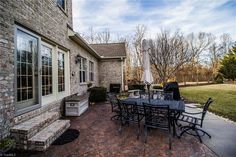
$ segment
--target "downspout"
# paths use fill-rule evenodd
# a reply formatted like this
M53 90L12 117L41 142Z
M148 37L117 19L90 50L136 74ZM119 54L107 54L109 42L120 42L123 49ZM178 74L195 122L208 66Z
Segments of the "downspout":
M124 60L121 56L121 75L122 73L121 78L121 86L123 92L124 90L124 71L123 66Z

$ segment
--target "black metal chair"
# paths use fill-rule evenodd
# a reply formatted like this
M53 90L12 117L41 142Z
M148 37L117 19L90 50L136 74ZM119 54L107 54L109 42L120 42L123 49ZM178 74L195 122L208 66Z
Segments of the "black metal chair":
M163 130L168 132L169 136L169 149L171 149L171 129L170 122L171 124L170 113L169 106L167 105L160 105L156 106L149 104L145 103L143 104L145 116L145 125L144 123L145 131L145 143L147 142L148 130L148 128L155 128Z
M205 134L210 138L212 137L205 131L200 128L202 128L204 119L210 105L213 101L210 97L205 104L204 104L202 112L198 112L192 113L188 112L184 112L179 116L178 121L186 122L188 125L181 126L182 131L178 137L181 138L181 136L185 133L192 135L198 138L201 143L202 143L202 141L201 136L204 136ZM203 133L200 135L199 132ZM192 106L191 108L193 108ZM191 131L193 132L190 132Z
M118 120L120 118L121 112L120 114L121 110L119 104L118 97L117 99L116 94L110 94L112 93L108 94L109 101L111 105L112 112L113 112L117 113L115 115L111 117L111 120L115 120L113 119Z
M171 92L164 92L164 100L173 100L173 92L169 91Z
M137 140L139 137L141 129L140 128L140 124L142 120L144 117L144 115L143 106L138 105L135 103L128 103L130 104L122 102L120 103L122 110L122 114L121 118L122 116L121 126L122 128L122 123L123 125L125 121L126 124L135 123L133 124L138 124L138 127ZM120 130L121 132L121 127Z
M176 100L181 100L179 89L179 86L177 82L170 82L166 84L163 89L164 89L165 92L173 92L173 99Z

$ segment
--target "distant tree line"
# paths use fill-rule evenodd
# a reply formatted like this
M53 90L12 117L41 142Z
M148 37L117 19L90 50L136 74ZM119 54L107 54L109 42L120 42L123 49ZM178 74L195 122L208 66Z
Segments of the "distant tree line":
M141 82L142 74L142 43L143 39L147 39L149 47L150 47L149 52L153 76L156 83L165 83L170 79L174 79L180 82L187 82L212 81L220 76L230 79L235 80L235 74L227 74L235 70L235 64L231 64L232 56L235 56L235 45L232 49L233 42L229 34L223 34L218 38L211 33L200 32L196 34L192 33L185 35L179 31L172 32L168 30L161 30L156 33L156 37L148 39L146 38L147 34L147 27L144 25L138 25L135 29L133 34L125 36L118 35L115 37L111 34L110 30L106 28L101 31L94 31L93 27L90 27L88 33L81 35L90 43L99 43L122 42L126 42L127 51L126 68L126 72L125 79L139 83Z

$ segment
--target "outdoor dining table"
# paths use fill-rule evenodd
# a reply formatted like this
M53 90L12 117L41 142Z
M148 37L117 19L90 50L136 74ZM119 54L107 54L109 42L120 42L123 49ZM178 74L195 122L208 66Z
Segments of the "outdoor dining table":
M178 116L183 112L185 111L185 105L184 101L180 100L179 101L173 100L168 100L152 99L136 98L129 98L121 100L121 103L129 104L133 104L136 103L138 105L143 105L143 103L149 103L151 105L165 105L169 106L169 108L174 117L172 118L173 122L173 133L174 137L176 134L176 130L175 125L177 121Z

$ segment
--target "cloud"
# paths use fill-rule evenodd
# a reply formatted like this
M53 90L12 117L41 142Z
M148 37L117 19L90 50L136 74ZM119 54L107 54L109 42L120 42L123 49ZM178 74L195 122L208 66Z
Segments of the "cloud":
M160 1L150 0L112 0L114 1L106 0L73 0L73 11L74 29L79 32L84 33L91 27L98 31L108 27L112 33L121 35L133 34L135 27L139 24L145 24L148 28L148 36L153 36L161 29L168 29L173 30L179 29L186 34L193 32L197 33L201 31L214 33L216 36L225 33L229 33L234 40L236 40L236 2L233 0L164 0Z

